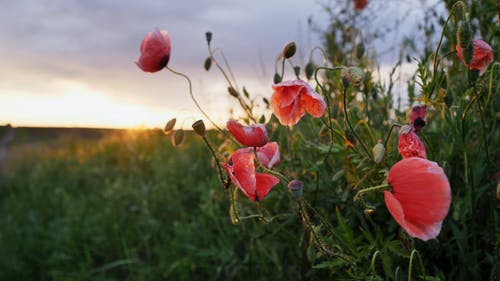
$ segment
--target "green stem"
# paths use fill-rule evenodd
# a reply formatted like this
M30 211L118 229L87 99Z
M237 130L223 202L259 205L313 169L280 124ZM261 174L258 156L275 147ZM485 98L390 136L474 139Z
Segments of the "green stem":
M217 156L214 150L210 144L208 140L205 136L202 136L202 138L206 144L215 160L216 160L216 164L218 169L219 178L223 187L224 187L225 183L225 182L222 171L220 161Z
M461 1L457 1L452 7L449 14L447 19L443 25L443 28L440 37L440 39L437 46L434 54L433 65L433 77L435 77L437 69L437 61L439 50L441 46L445 32L446 29L449 21L450 21L452 15L453 15L456 8L459 4L461 6L463 14L465 15L466 14L465 7L464 3Z
M363 141L360 138L354 130L351 124L349 119L349 115L347 109L347 98L346 100L347 93L347 89L348 88L344 87L343 94L343 106L344 110L345 120L350 130L357 140L361 145L363 149L368 157L372 157L371 156Z
M392 125L391 126L389 132L385 139L384 143L384 147L387 151L387 144L390 137L393 131L393 128L396 127L401 127L401 125L399 124L394 124Z
M166 69L177 75L184 77L188 82L189 88L189 93L192 99L196 106L200 111L210 122L214 127L228 137L229 137L227 133L220 128L209 116L201 107L197 101L193 94L192 85L191 79L186 75L182 73L176 71L167 66L166 65Z
M357 201L361 195L367 192L370 192L381 189L386 189L390 187L390 185L388 184L384 184L380 185L364 189L361 190L357 192L353 199L353 201Z

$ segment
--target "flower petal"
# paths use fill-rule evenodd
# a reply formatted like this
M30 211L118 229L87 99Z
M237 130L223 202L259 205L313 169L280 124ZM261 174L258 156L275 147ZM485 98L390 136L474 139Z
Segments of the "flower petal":
M426 121L425 117L426 113L426 106L424 105L421 106L417 105L413 106L410 114L410 123L416 133L418 133L422 127L426 125Z
M488 45L484 40L477 39L472 40L473 46L473 57L470 63L469 68L479 70L481 75L485 72L488 66L494 59L493 54L493 50L490 45ZM463 57L463 50L458 43L456 46L457 55L460 61L465 64Z
M254 176L256 176L256 183L255 196L249 198L254 201L260 201L264 199L269 192L275 185L279 183L279 179L273 175L262 173L258 173Z
M268 141L268 136L266 128L263 124L254 124L249 126L245 126L241 125L238 121L234 120L229 120L226 125L229 131L238 142L245 146L252 147L257 147L264 146Z
M274 166L278 165L280 161L280 155L279 148L277 142L270 142L268 143L262 147L258 147L257 149L257 153L258 159L262 165L268 168L272 168Z
M303 103L304 106L307 112L312 116L317 118L322 117L326 108L326 103L324 100L323 96L322 96L315 91L307 84L306 83L304 90L302 90L301 96Z
M153 32L149 32L143 40L140 47L141 55L136 63L143 71L148 72L156 72L164 68L168 63L170 57L171 47L170 38L167 31L160 31L159 29L155 29Z
M394 165L389 172L388 181L392 188L392 194L384 193L385 201L390 213L401 226L412 236L416 237L425 241L434 238L439 234L442 222L448 213L451 201L451 189L447 178L442 169L434 162L417 157L412 157L403 159Z
M399 153L401 154L403 158L414 157L418 157L426 159L427 157L425 147L423 143L410 125L406 125L401 128L399 132L398 149Z

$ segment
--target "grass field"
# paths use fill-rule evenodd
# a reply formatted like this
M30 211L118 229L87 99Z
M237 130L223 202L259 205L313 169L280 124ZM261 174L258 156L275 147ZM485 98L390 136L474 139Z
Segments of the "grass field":
M276 225L249 220L237 226L231 224L227 194L216 180L217 174L210 165L207 149L195 138L189 135L185 144L174 149L168 138L159 131L111 131L104 135L80 140L57 133L41 141L32 142L25 139L12 145L0 185L0 280L221 280L225 279L244 280L263 280L278 279L297 280L321 275L321 270L311 269L301 247L300 225L297 216L292 214L280 224L281 230ZM28 131L22 134L34 136L41 132Z

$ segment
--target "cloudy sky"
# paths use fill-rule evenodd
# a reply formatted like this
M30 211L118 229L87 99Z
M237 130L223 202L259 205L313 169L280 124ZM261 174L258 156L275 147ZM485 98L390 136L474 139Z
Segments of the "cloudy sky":
M213 46L222 48L231 65L240 86L245 85L253 95L270 97L275 58L287 41L296 41L299 47L296 63L302 63L311 48L322 44L318 33L308 31L308 18L312 19L316 27L327 28L329 17L322 6L326 5L353 9L351 0L325 1L301 0L257 0L253 1L215 0L120 0L0 0L0 99L0 125L10 123L16 126L79 126L102 127L162 127L166 120L175 117L189 125L201 116L188 96L186 80L165 70L154 74L144 73L133 63L139 57L139 46L146 33L156 27L169 31L172 43L170 67L191 76L195 94L205 109L217 122L224 122L232 102L226 91L226 86L221 75L215 71L205 72L202 65L208 54L204 35L207 30L214 33ZM383 10L395 17L405 15L411 1L373 1L363 13L370 13L381 8L376 2L388 2ZM399 29L392 40L406 31Z

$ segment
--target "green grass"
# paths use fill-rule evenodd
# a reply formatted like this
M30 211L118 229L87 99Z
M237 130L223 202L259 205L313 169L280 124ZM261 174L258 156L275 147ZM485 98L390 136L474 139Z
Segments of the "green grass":
M217 175L210 163L207 150L199 140L191 137L181 147L173 148L168 139L159 132L145 131L90 141L64 141L57 146L38 144L34 147L26 148L14 146L10 158L15 160L0 184L0 280L257 280L282 279L295 280L322 275L320 270L313 270L305 258L298 216L292 215L278 223L267 224L250 220L235 226L230 222L228 194L217 181Z

